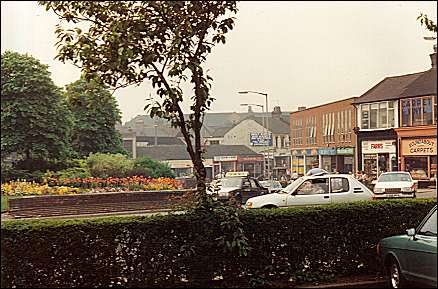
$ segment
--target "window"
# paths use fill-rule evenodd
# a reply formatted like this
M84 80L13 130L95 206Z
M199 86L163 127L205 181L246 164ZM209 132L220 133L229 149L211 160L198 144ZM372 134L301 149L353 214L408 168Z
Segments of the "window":
M367 104L363 105L361 105L361 114L362 112L361 118L362 122L361 124L363 129L368 129L369 127L369 105Z
M422 235L436 236L437 234L437 211L435 210L434 212L424 224L418 233Z
M419 99L412 99L412 118L413 126L423 125L422 124L422 110L421 106L422 102L420 97Z
M377 128L378 112L378 104L371 104L370 115L370 124L369 128L373 129L376 128Z
M251 188L258 188L257 184L256 183L253 179L248 180L250 181Z
M388 119L387 118L388 114L387 109L387 103L385 102L381 102L383 103L379 103L379 127L382 128L386 128L387 126Z
M434 122L436 125L438 117L437 104L437 96L434 96Z
M297 196L298 195L308 195L321 194L325 194L329 192L328 179L329 178L319 178L315 179L312 179L304 181L298 188L296 191Z
M340 178L331 178L331 182L330 180L331 186L331 193L337 193L348 192L349 190L349 183L348 179L338 177Z
M436 123L436 117L437 119L436 110L436 97L427 96L425 97L420 97L408 99L404 99L400 101L401 109L400 116L401 114L401 123L402 127L416 126L425 125L431 125Z
M217 144L219 144L219 140L211 140L210 143L210 145Z
M432 106L432 98L429 97L421 99L423 100L422 106L423 104L423 125L430 125L433 123Z

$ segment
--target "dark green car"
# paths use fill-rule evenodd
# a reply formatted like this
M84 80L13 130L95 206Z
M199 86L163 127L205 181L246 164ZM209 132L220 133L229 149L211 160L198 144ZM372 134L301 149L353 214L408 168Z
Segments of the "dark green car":
M382 239L377 246L377 252L383 264L388 284L390 288L401 288L405 287L410 283L415 283L424 286L437 287L437 206L435 206L427 215L416 229L412 228L407 230L405 235L394 236Z

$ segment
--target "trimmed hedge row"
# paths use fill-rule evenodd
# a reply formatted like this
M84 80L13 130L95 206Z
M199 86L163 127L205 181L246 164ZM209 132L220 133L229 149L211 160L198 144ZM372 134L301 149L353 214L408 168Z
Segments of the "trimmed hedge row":
M376 259L375 246L380 239L395 234L403 234L407 228L416 227L434 204L436 200L389 200L324 206L281 209L240 210L239 215L250 249L248 256L240 256L234 251L226 250L221 238L232 235L235 228L217 211L206 218L191 214L184 214L148 217L114 217L90 219L60 220L21 220L1 222L1 287L191 287L211 285L220 287L269 285L271 281L319 280L337 275L379 272L380 267Z

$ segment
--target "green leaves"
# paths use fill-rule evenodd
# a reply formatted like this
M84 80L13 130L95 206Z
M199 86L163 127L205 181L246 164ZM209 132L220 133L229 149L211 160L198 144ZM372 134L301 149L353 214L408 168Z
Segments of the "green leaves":
M73 148L81 157L85 157L92 153L100 152L101 153L114 153L123 152L121 135L115 128L116 123L121 122L121 113L114 97L105 86L100 83L96 78L91 77L87 80L83 75L79 80L66 86L66 93L69 109L71 110L74 120L72 130L72 144Z
M28 162L34 160L64 159L70 155L70 132L71 116L66 105L66 101L59 88L55 86L50 77L47 65L43 65L36 59L30 56L8 51L1 56L1 140L2 156L14 153L18 154L18 158Z
M93 73L109 86L118 87L141 83L148 79L162 102L150 108L149 114L167 119L175 126L179 126L187 144L188 150L200 179L205 180L205 169L201 161L200 136L203 115L209 108L213 99L209 97L210 81L202 69L208 55L216 44L226 42L225 34L232 30L235 20L228 15L237 12L236 1L124 1L120 2L104 1L40 1L39 4L56 13L63 22L55 31L58 39L57 47L58 51L57 59L64 61L71 61L81 66L84 73ZM193 117L189 121L185 119L180 105L183 99L192 100ZM89 28L83 30L63 28L64 22L86 22ZM182 86L188 81L189 77L195 93L193 97L182 94ZM191 134L195 139L196 148L192 145Z

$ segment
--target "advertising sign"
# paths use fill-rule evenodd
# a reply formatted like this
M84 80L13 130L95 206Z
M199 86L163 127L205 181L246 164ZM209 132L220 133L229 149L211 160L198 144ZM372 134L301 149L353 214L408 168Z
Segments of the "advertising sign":
M318 149L318 154L321 155L336 155L336 148L321 148L323 149Z
M403 139L401 143L401 148L403 156L404 155L436 155L437 151L436 138L420 138L418 139Z
M352 155L354 153L353 148L337 148L336 150L336 154L341 155Z
M253 146L272 146L272 134L260 133L250 133L250 144Z
M384 153L395 153L396 151L396 141L394 140L384 140L380 141L363 141L362 144L362 152L363 154Z
M214 161L237 161L237 156L214 156Z
M262 155L258 155L260 156L238 156L237 160L240 162L253 162L262 161L264 160L264 156Z

